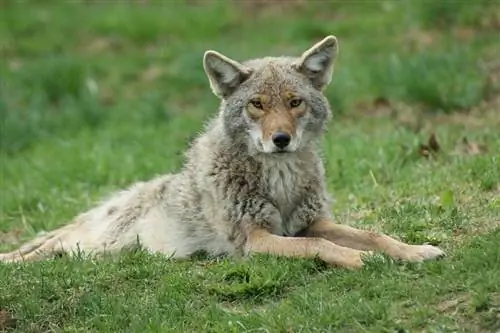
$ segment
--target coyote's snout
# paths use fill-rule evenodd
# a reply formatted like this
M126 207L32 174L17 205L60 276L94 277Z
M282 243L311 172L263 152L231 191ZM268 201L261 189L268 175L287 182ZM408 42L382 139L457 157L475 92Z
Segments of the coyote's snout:
M275 153L294 152L300 147L302 136L307 123L307 119L306 115L307 109L306 102L300 97L293 93L286 93L274 97L274 103L269 102L272 100L269 95L262 94L251 99L245 110L249 128L248 132L251 138L251 142L255 145L256 149L265 153Z
M187 161L181 171L135 184L74 218L72 223L38 237L12 252L0 254L0 260L8 262L47 258L58 252L116 252L139 241L146 250L184 259L197 251L203 250L213 255L262 253L301 257L318 257L330 264L351 268L361 267L363 256L373 250L383 251L393 258L416 261L440 257L444 254L439 248L428 245L409 245L384 234L370 232L336 224L332 221L329 195L326 188L325 171L320 155L320 138L332 113L329 104L322 92L330 83L338 50L337 39L333 36L327 36L297 57L268 57L239 62L214 51L206 51L203 60L203 65L213 91L221 100L220 112L206 127L187 152Z

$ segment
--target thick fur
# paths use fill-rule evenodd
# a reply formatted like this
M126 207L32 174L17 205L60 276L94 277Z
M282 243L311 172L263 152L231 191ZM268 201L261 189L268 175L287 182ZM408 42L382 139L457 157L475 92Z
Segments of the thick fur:
M319 257L329 263L350 268L361 267L363 254L370 250L383 251L394 258L413 261L419 261L443 256L441 249L428 245L408 245L385 235L333 224L330 214L331 210L329 197L325 185L325 173L318 144L331 116L330 106L322 91L330 82L338 49L337 39L330 35L307 50L299 57L268 57L240 63L214 51L206 51L203 64L214 94L221 99L220 112L206 127L187 152L185 165L180 172L137 183L126 190L115 194L92 209L76 217L71 223L56 230L42 235L13 252L0 254L0 260L8 262L48 258L58 252L73 253L77 252L92 253L115 252L139 242L145 249L176 258L185 258L200 250L215 255L240 255L259 253L303 257ZM275 138L278 133L288 141L286 147L278 147Z

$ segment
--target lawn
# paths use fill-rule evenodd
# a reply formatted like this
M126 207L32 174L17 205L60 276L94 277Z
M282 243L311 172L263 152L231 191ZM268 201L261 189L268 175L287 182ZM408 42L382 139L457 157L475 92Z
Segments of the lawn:
M397 263L380 254L367 260L365 267L357 272L328 267L317 261L260 256L244 259L198 257L176 262L138 250L125 252L117 258L64 258L36 263L0 264L0 331L25 332L500 332L500 65L499 61L500 8L495 1L359 1L311 2L296 0L278 3L267 1L185 1L122 2L6 1L0 3L0 175L0 251L12 250L41 231L61 226L111 191L181 168L184 151L205 122L217 113L218 101L211 92L202 67L202 52L211 48L239 60L266 55L297 54L330 33L338 36L340 52L332 84L325 91L336 113L324 141L329 189L335 194L334 212L338 221L358 227L386 232L412 244L427 242L441 246L448 254L443 260L419 264Z

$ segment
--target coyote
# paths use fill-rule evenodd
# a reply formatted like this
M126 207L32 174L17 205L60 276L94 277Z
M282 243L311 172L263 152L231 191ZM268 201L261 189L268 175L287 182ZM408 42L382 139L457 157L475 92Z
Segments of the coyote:
M339 45L335 36L329 35L297 57L267 57L238 62L212 50L206 51L203 58L203 66L213 93L221 100L219 112L206 126L204 132L196 138L186 153L186 161L181 171L160 176L149 181L135 183L126 190L116 193L91 209L75 217L72 222L58 229L39 236L13 252L0 254L0 260L6 262L37 260L51 257L56 254L81 252L100 254L107 252L116 253L139 242L143 248L152 253L159 253L175 258L184 258L201 251L214 255L244 256L256 253L306 258L318 257L328 264L352 269L362 267L364 255L379 250L396 259L417 262L444 256L442 249L429 245L412 245L401 242L385 234L365 231L334 223L331 214L330 199L325 182L325 172L320 149L320 140L331 117L330 105L323 93L331 80Z

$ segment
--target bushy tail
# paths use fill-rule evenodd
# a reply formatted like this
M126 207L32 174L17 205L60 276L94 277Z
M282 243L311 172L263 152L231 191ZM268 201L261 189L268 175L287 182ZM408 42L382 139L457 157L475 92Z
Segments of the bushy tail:
M33 261L40 260L63 250L62 245L62 237L69 229L75 226L71 224L38 236L34 239L22 245L19 249L6 253L0 253L0 261L5 262Z

